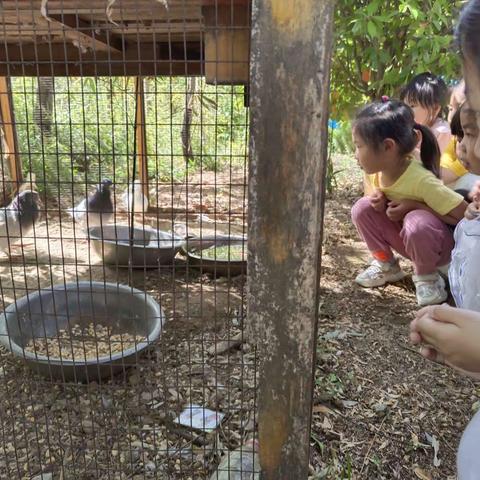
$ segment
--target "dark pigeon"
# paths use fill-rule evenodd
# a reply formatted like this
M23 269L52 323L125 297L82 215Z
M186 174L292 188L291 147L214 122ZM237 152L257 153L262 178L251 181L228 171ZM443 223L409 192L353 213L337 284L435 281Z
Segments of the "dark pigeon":
M38 193L30 190L25 190L16 195L10 205L4 208L0 209L0 249L5 253L9 252L10 246L20 241L30 233L40 216L39 201L39 197Z
M97 188L94 193L90 195L85 199L81 201L78 205L69 211L69 212L76 222L84 225L84 226L89 228L108 224L112 220L114 209L111 193L112 180L104 179Z

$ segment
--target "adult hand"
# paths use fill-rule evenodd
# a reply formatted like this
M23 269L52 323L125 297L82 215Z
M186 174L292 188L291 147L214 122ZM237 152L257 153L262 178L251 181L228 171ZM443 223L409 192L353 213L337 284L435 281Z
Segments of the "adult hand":
M383 192L379 190L375 190L370 196L370 203L373 208L377 211L380 212L384 212L386 209L387 203L387 199Z
M386 213L389 219L395 222L403 220L406 214L418 207L418 203L413 200L404 199L399 201L392 201L388 202Z
M443 362L455 368L471 373L480 374L480 313L468 310L454 308L445 304L426 307L418 311L415 319L410 324L410 338L413 344L423 344L421 354L430 360Z

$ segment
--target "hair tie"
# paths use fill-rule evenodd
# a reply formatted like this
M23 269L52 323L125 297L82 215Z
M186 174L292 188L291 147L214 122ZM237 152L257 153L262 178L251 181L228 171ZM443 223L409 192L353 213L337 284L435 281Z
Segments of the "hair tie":
M415 122L413 126L413 130L421 130L421 125L419 123Z
M384 94L381 98L382 103L386 103L390 100L389 96L385 95Z

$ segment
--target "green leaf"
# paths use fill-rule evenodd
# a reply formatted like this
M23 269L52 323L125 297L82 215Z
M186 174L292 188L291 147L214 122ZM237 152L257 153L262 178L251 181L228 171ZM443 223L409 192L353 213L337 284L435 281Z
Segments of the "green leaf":
M372 39L376 37L377 33L377 28L373 21L369 20L367 26L368 33L369 35Z
M370 2L366 9L366 13L370 16L374 15L378 10L380 5L380 2L377 0L373 0L375 1Z
M411 15L415 20L418 19L419 15L419 10L413 7L410 7L409 10Z

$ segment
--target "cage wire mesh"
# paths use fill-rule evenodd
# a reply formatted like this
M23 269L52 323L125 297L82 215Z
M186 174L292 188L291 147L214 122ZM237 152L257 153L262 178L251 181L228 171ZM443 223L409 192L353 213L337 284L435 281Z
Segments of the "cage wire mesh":
M256 351L244 336L246 252L248 124L248 95L245 79L249 59L238 52L239 38L249 37L249 2L203 2L199 0L82 0L13 0L1 2L0 46L2 134L2 190L6 192L0 216L0 296L4 312L0 320L0 479L166 479L239 478L258 470L255 451L256 399Z

